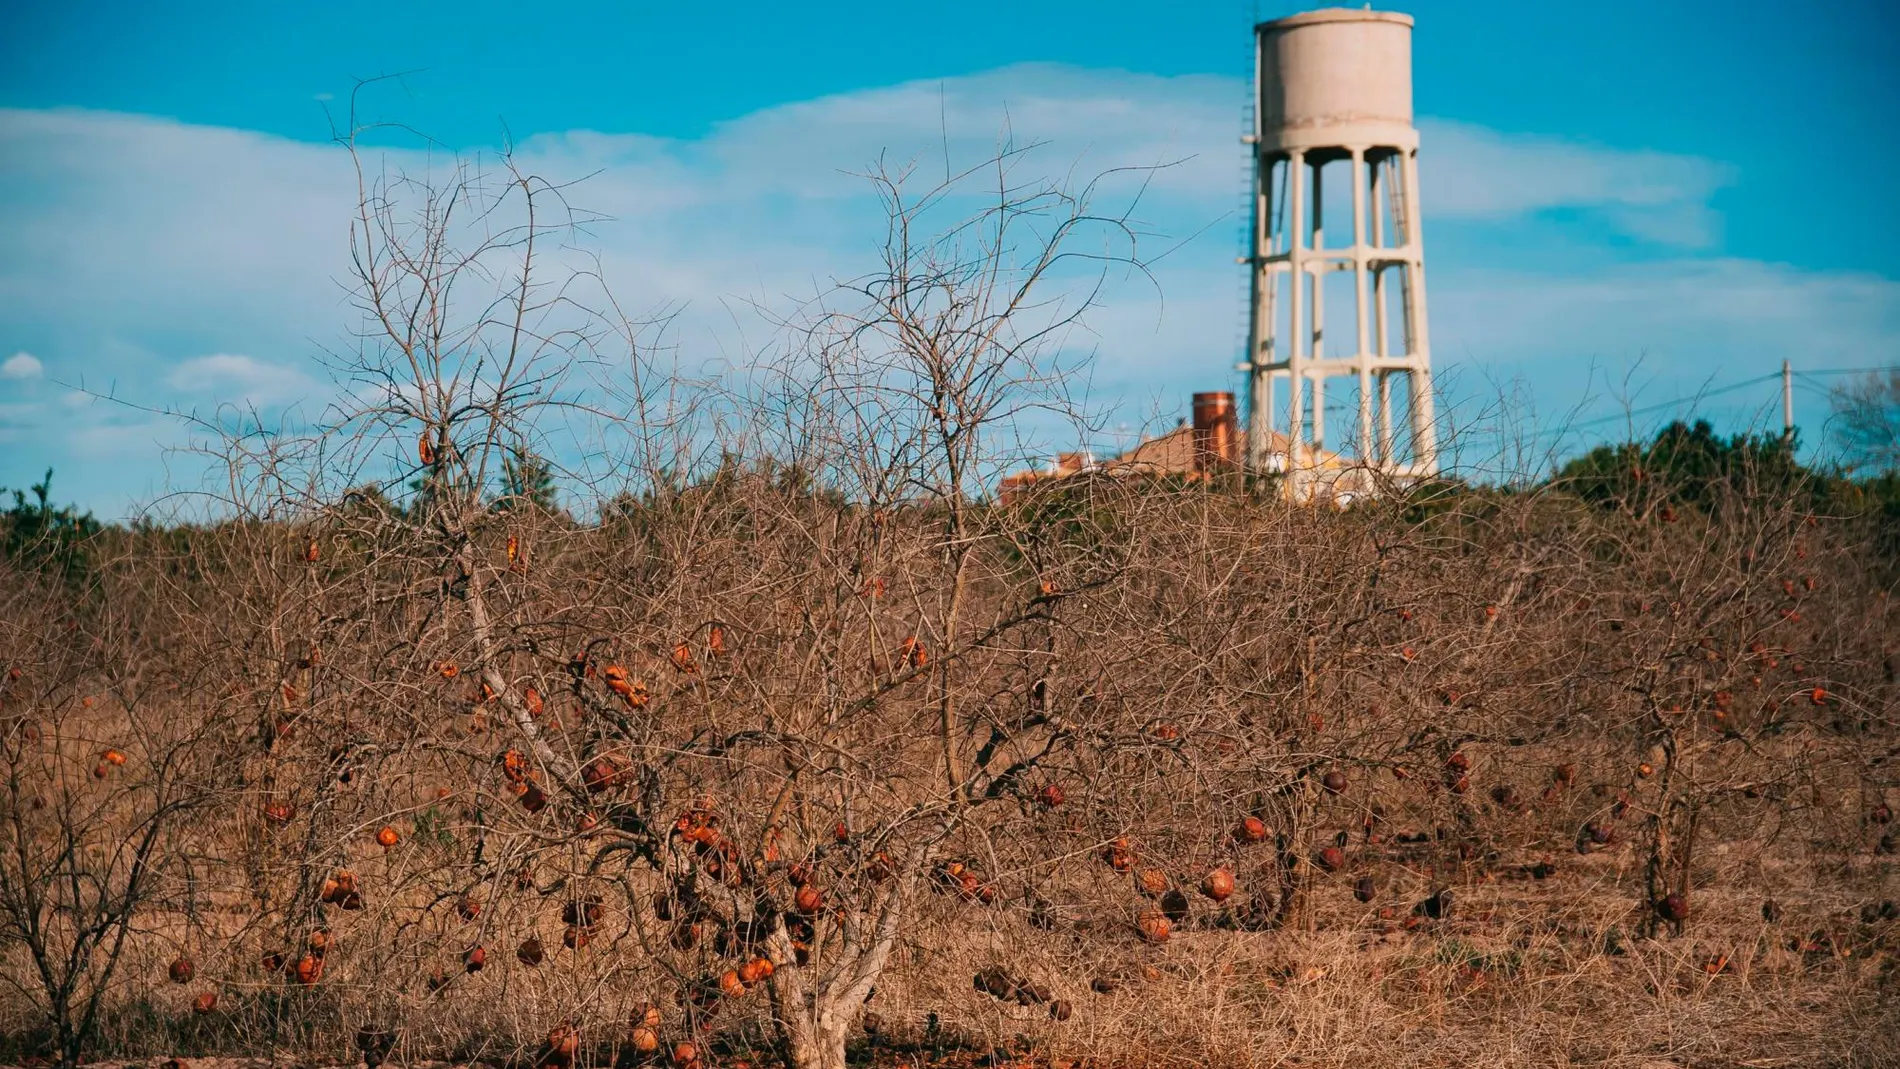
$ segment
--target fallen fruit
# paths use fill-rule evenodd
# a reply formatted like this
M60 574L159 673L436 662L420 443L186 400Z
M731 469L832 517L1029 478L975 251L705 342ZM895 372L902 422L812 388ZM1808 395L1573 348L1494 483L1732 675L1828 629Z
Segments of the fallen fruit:
M1201 893L1216 903L1223 902L1233 894L1236 886L1233 874L1225 868L1217 868L1207 875L1201 885Z
M1169 879L1161 869L1143 869L1138 876L1138 883L1141 890L1152 896L1158 896L1166 892L1170 885Z
M1142 911L1137 920L1137 929L1144 940L1154 943L1166 942L1170 936L1171 926L1169 921L1159 910L1150 909Z

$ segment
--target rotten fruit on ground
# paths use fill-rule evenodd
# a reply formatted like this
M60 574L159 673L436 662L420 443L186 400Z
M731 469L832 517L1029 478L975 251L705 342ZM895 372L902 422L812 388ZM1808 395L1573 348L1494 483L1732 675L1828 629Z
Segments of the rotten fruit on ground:
M1150 908L1141 912L1137 919L1137 929L1143 939L1152 943L1167 942L1171 933L1171 924L1167 917L1159 910Z
M1235 889L1235 880L1232 872L1224 868L1218 868L1208 873L1201 886L1201 893L1216 903L1223 902L1233 894Z

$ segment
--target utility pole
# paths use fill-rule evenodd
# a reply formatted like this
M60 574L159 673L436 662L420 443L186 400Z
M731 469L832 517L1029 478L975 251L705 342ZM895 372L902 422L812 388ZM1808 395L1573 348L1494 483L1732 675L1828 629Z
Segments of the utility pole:
M1791 361L1784 359L1782 369L1782 399L1784 430L1784 441L1793 442L1795 426L1794 421Z

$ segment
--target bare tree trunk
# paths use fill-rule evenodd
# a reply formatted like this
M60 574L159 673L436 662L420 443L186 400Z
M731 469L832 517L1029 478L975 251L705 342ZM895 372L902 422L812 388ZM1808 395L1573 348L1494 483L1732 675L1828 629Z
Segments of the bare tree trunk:
M822 985L814 986L806 970L795 965L789 938L781 927L768 942L772 957L785 963L774 971L768 982L775 1026L781 1043L784 1063L789 1069L843 1069L846 1063L845 1046L850 1022L839 999Z
M790 1069L843 1069L846 1063L846 1041L857 1016L887 965L923 859L919 854L879 908L874 928L865 940L863 933L849 935L837 949L848 956L828 969L797 967L790 936L781 921L765 942L770 957L778 966L767 981L785 1065ZM814 966L825 964L814 959Z

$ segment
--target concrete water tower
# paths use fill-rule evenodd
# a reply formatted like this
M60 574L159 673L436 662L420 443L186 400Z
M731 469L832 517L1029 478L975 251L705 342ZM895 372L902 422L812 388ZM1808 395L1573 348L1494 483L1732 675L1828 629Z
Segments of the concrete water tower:
M1436 459L1417 176L1418 135L1412 121L1411 16L1367 9L1323 9L1257 24L1255 103L1251 304L1248 360L1248 463L1253 471L1285 470L1288 494L1302 500L1375 482L1372 472L1404 480L1435 473Z

